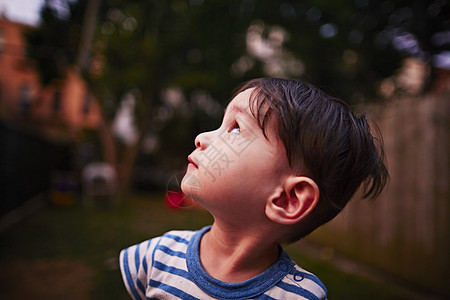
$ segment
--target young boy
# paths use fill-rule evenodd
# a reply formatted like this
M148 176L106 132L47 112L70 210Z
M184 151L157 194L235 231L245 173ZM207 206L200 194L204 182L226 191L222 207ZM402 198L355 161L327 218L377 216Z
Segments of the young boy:
M297 241L336 216L344 207L360 186L364 185L365 197L378 195L386 183L387 173L383 160L383 151L374 138L364 117L356 117L343 102L327 95L310 85L292 80L266 78L249 81L239 89L226 109L222 124L217 130L200 134L195 141L196 148L188 158L189 164L181 185L183 192L194 199L212 214L215 223L198 231L172 231L161 236L123 250L120 256L121 271L127 289L133 298L182 299L326 299L326 288L318 278L298 266L281 248L280 244Z

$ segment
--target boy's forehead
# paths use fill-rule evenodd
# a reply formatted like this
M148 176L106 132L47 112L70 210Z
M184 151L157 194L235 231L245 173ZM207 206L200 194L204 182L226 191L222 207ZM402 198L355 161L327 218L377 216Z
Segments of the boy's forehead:
M245 112L249 109L251 93L253 92L254 88L250 88L243 91L238 94L232 99L228 105L225 110L225 112L231 110L239 112Z

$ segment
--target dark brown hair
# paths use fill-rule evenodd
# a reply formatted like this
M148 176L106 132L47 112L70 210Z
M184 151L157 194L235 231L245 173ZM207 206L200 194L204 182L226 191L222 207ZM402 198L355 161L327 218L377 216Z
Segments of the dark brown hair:
M361 185L365 188L363 197L373 199L379 195L387 182L388 174L384 161L384 154L381 136L378 131L379 139L375 138L364 115L356 117L347 104L339 99L329 96L312 85L294 80L271 78L262 78L249 81L238 88L236 94L250 88L255 88L251 95L252 111L264 133L267 120L273 115L277 118L278 134L284 144L290 166L301 175L308 176L314 180L320 189L320 197L318 203L312 212L296 225L295 234L288 238L286 242L293 242L305 236L323 224L331 220L342 210Z

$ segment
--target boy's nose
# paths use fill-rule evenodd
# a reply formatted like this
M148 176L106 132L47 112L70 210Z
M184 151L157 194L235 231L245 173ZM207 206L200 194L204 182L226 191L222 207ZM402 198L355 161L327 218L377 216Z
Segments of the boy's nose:
M198 135L195 140L195 145L196 147L201 149L202 150L206 149L211 142L213 138L213 133L216 131L210 131L208 132L204 132Z

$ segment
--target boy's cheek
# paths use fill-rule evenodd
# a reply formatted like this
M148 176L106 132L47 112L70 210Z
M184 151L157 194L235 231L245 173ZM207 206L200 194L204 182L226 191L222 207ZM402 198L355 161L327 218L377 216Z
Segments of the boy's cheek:
M236 164L239 157L235 155L227 149L226 145L223 145L223 143L216 143L211 145L197 156L198 169L198 173L202 178L210 181L214 183L215 182L228 171Z

